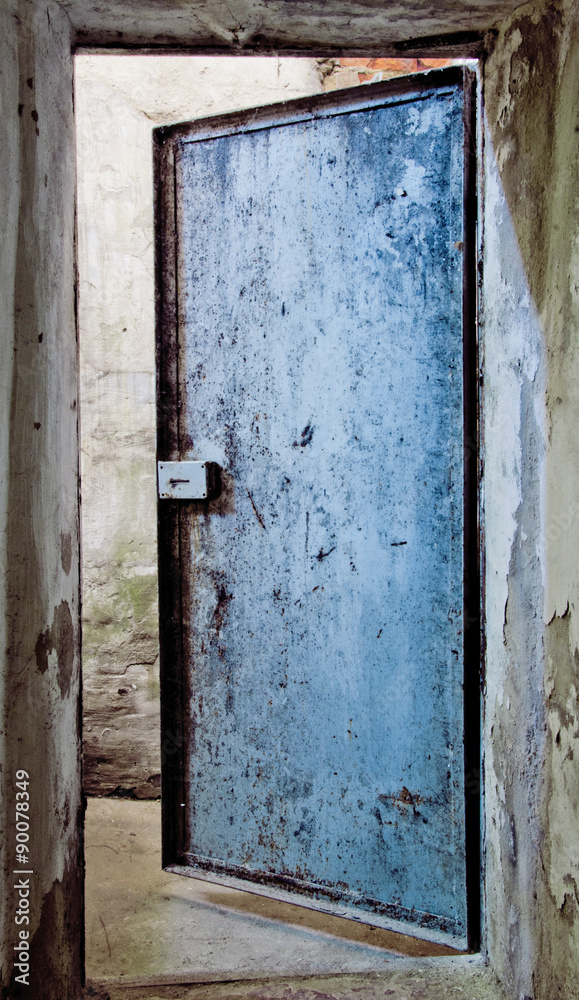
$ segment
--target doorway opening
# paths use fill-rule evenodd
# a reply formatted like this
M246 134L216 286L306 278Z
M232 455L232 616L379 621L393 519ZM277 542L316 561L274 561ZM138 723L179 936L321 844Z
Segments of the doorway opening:
M392 954L453 954L454 950L229 889L175 878L160 871L160 776L162 755L175 754L180 741L177 732L159 734L156 531L153 223L152 210L151 130L155 126L322 92L425 69L449 60L310 59L79 55L75 58L79 180L79 328L80 332L83 572L83 655L85 778L89 804L87 819L87 974L95 978L192 977L221 979L281 973L373 970L382 968ZM115 899L128 870L131 876Z

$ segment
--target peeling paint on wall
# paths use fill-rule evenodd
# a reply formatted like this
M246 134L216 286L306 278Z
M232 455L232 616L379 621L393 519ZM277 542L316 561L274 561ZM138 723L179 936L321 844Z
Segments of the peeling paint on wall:
M73 622L68 602L63 600L59 606L55 608L52 625L39 634L35 647L37 668L41 674L46 672L49 666L49 654L56 653L57 680L63 697L69 693L73 673L75 654L75 639Z
M550 6L526 5L502 28L485 73L488 138L486 164L485 280L487 287L502 288L504 295L496 304L485 296L485 345L487 367L486 446L487 590L487 892L489 908L489 949L500 975L517 997L578 997L579 961L579 779L573 761L579 718L578 691L579 589L579 439L575 431L578 405L579 257L579 13L575 4L561 3ZM496 363L505 347L499 391L492 394ZM493 534L493 526L503 524L502 543ZM502 603L505 609L502 640L498 630ZM496 504L502 479L502 507Z

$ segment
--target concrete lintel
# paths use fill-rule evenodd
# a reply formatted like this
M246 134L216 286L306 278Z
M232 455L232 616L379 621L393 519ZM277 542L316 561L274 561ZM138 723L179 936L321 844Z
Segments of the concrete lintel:
M377 0L355 0L346 4L338 0L312 0L307 4L293 0L265 4L256 0L236 0L228 4L219 0L209 3L180 1L170 6L143 0L105 0L101 3L94 0L61 0L61 7L67 11L74 29L76 45L126 47L188 47L202 53L227 50L257 54L272 51L331 54L379 52L394 55L409 51L455 50L456 45L471 45L512 13L518 5L517 0L477 0L467 6L454 0L427 5L401 0L384 5Z

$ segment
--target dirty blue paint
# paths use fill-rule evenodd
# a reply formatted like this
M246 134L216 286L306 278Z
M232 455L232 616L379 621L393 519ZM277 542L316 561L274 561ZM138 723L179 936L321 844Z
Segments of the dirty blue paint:
M212 869L275 879L318 900L342 900L345 911L372 922L379 912L463 937L466 931L462 673L463 669L462 333L463 137L461 89L447 88L413 100L195 142L195 133L182 142L177 160L179 243L181 454L175 457L218 462L224 471L225 495L211 506L183 510L191 556L185 593L184 642L190 669L184 858Z

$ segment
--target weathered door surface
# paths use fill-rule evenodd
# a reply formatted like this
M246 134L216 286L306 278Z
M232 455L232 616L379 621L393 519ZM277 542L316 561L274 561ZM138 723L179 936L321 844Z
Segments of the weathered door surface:
M156 131L159 289L159 459L213 461L221 470L221 496L212 500L159 499L162 653L165 864L178 872L223 881L384 926L404 920L411 932L466 942L466 895L464 720L464 398L463 369L465 206L465 82L461 69Z

